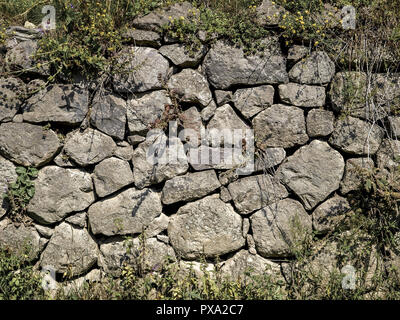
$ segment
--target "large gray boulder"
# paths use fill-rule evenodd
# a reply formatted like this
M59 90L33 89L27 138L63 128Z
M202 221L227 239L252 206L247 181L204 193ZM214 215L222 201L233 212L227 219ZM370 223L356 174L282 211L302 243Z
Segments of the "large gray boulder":
M79 165L84 166L95 164L113 155L117 146L111 137L97 130L89 128L84 131L85 132L77 131L68 134L66 140L64 148L65 154Z
M228 189L231 195L237 210L242 214L248 214L263 207L287 197L288 193L285 187L275 178L270 175L265 175L261 174L261 175L246 177L233 182L228 185Z
M142 143L135 149L132 160L134 180L135 186L141 189L147 186L160 183L176 176L184 174L188 171L189 165L184 150L183 145L179 138L171 138L169 141L163 132L159 132L147 137L146 141ZM167 146L167 140L170 143Z
M140 266L142 271L149 272L159 271L167 262L176 260L175 253L171 246L152 238L147 239L142 243L138 237L131 240L109 239L100 244L100 249L101 253L99 263L105 272L113 276L120 276L122 271L125 266L130 266L138 271Z
M217 41L212 47L206 56L203 65L206 74L212 86L217 89L227 89L234 85L252 85L265 84L288 83L288 76L286 70L286 60L281 51L279 45L277 38L267 38L266 43L267 49L263 52L264 56L255 55L245 56L243 49L234 47L222 41Z
M49 162L54 157L61 147L59 140L55 132L51 130L47 130L42 127L26 123L5 123L0 126L0 153L12 161L20 165L28 167L28 166L39 167Z
M99 130L110 136L118 139L123 140L125 135L126 119L126 108L127 103L122 99L112 94L107 94L104 96L98 95L95 97L93 102L90 120L92 125L93 125Z
M350 154L363 155L372 155L376 153L381 143L384 136L384 130L376 124L371 124L360 119L348 116L344 119L339 119L336 121L334 130L329 140L330 144L342 151Z
M52 122L64 124L75 125L80 124L84 119L88 113L89 101L89 94L87 90L73 85L52 85L42 90L27 100L23 107L23 117L24 121L33 123Z
M242 218L233 209L231 205L225 203L219 199L219 195L215 194L185 205L178 210L177 214L171 217L168 229L168 234L172 245L178 255L185 259L192 260L203 256L208 257L217 257L239 249L245 245L245 239L242 234Z
M44 244L39 234L33 226L27 226L23 224L16 226L13 222L6 218L0 221L0 249L5 250L9 249L13 253L22 257L23 260L30 262L36 260L39 256L40 252L43 250Z
M0 219L5 215L9 208L9 204L8 200L3 198L3 196L7 193L9 184L15 182L17 178L18 177L16 172L15 171L16 167L13 163L0 156Z
M322 137L330 135L334 129L334 123L335 117L333 112L331 111L320 109L313 109L308 112L306 121L307 123L307 133L311 138L318 137Z
M96 192L99 197L104 197L113 193L132 183L133 183L133 176L132 171L128 162L114 157L103 160L103 161L96 165L93 174L93 180Z
M276 147L289 148L305 144L309 140L306 130L306 124L303 110L297 107L290 106L279 104L277 104L258 114L252 121L257 146L262 149L266 149L268 147Z
M304 85L293 83L279 85L279 94L282 102L296 106L303 107L320 107L324 106L326 97L325 88L320 86L316 86Z
M299 197L308 211L327 198L332 192L338 189L341 180L343 176L344 168L344 160L341 154L332 148L325 141L314 140L309 144L300 148L281 165L278 171L278 175L283 183Z
M157 119L161 119L165 109L165 106L171 104L171 100L168 96L167 91L163 90L158 90L150 93L140 94L133 98L128 100L127 115L129 131L131 135L144 135L148 132L150 128L156 124Z
M202 60L207 51L206 47L202 45L198 48L194 50L190 50L183 44L173 44L162 46L159 50L160 53L167 58L172 61L173 64L179 67L184 68L194 68L198 66Z
M273 86L267 85L260 86L249 88L237 89L233 97L233 101L235 106L241 113L245 118L250 118L269 107L273 104L274 94L274 90Z
M330 82L333 77L335 73L335 64L324 51L316 51L311 53L308 57L301 61L295 64L289 72L289 77L291 81L302 84L311 84L317 85L326 84Z
M50 224L58 222L65 218L69 213L83 211L92 204L95 200L93 189L92 180L90 174L82 170L76 169L66 169L55 166L48 166L39 171L38 178L34 180L35 188L35 193L27 208L28 213L36 220L43 224Z
M300 202L292 199L285 199L270 205L258 211L251 216L251 226L257 251L260 255L266 258L285 257L289 257L293 255L291 251L293 245L302 239L303 233L312 231L312 223L311 218L304 209Z
M313 227L317 232L324 234L334 230L337 225L344 217L347 212L351 210L350 206L348 202L345 198L339 196L335 196L329 199L318 206L312 213Z
M371 170L374 166L374 161L370 158L362 157L364 158L352 158L347 160L346 163L344 176L340 184L340 192L344 195L352 191L358 190L361 186L362 181L361 170Z
M0 78L0 121L3 122L11 121L15 115L19 110L22 103L22 99L24 98L25 86L23 82L15 78Z
M161 214L162 208L160 194L150 189L139 190L135 188L131 188L114 196L106 198L95 203L89 208L88 213L90 228L95 235L104 235L108 236L119 235L134 234L141 233L143 229L149 225L153 220Z
M86 272L97 262L98 256L98 248L96 243L86 229L76 228L65 222L63 222L55 228L55 231L41 257L40 263L41 267L50 266L58 273L70 272L74 276L80 275Z
M207 80L201 73L192 69L184 69L179 73L172 76L168 82L167 85L170 90L175 90L182 93L182 96L180 97L181 101L189 103L196 104L202 107L207 107L211 103L212 99L212 94L209 87Z
M221 185L214 170L209 170L205 171L191 173L187 173L186 175L175 177L170 180L166 181L166 182L162 191L162 202L165 204L171 204L182 201L188 201L198 199L203 197L209 194L220 187Z
M163 82L167 80L169 69L169 63L156 49L145 47L126 47L120 52L119 63L122 67L122 70L117 70L114 76L114 87L117 92L130 93L143 92L162 88Z

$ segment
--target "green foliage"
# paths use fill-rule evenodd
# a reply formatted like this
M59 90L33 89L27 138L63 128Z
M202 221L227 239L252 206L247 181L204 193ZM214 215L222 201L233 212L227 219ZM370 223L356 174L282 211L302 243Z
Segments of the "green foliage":
M30 200L35 194L35 188L34 184L32 180L36 178L38 174L38 170L35 168L31 168L17 167L16 172L18 176L16 181L10 184L6 194L4 196L10 203L11 207L9 215L12 220L19 222L23 221L26 207Z

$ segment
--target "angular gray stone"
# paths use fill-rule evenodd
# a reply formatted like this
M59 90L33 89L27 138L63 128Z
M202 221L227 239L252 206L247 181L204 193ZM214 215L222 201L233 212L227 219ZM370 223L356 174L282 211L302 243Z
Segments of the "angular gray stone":
M124 33L122 34L122 38L127 41L129 42L133 42L135 45L140 46L145 46L159 48L161 45L161 35L157 32L150 31L146 30L133 29L129 29Z
M327 110L319 109L313 109L308 112L306 121L307 123L307 132L308 136L312 138L317 137L322 137L330 135L334 129L334 123L335 117L333 112Z
M354 117L347 117L344 119L339 119L336 121L334 130L329 140L330 144L342 151L350 154L363 155L372 155L376 153L381 143L384 136L384 131L376 124L372 124Z
M137 135L133 135L128 137L128 141L132 146L136 146L142 142L143 142L147 139L145 137ZM133 157L133 154L132 155Z
M209 105L201 110L201 116L203 121L209 121L210 119L214 114L217 108L217 104L212 100Z
M306 130L304 111L297 107L290 106L279 104L277 104L258 114L252 121L257 146L262 149L266 149L268 147L277 147L288 148L305 144L309 140Z
M310 51L311 50L307 47L300 45L294 45L288 49L288 55L287 59L289 64L292 64L297 62L301 59L305 57Z
M346 213L351 210L350 206L348 202L345 198L338 196L329 199L320 205L314 210L312 214L313 226L314 230L320 233L328 233L329 231L333 231L338 222L343 219Z
M298 150L283 163L278 170L278 176L284 184L296 194L301 200L308 211L327 198L332 192L338 189L341 180L343 176L344 168L344 160L341 154L329 146L325 141L314 140L309 144L302 147Z
M283 7L276 4L272 1L268 0L263 0L262 4L256 8L257 22L260 25L265 27L276 26L279 24L282 19L282 16L286 11Z
M104 96L97 95L94 99L92 106L91 116L90 118L91 124L95 126L97 129L110 136L118 139L123 140L125 135L127 104L124 100L112 94L108 94Z
M300 240L301 238L299 227L306 232L312 232L312 223L311 218L304 209L300 202L292 199L285 199L262 209L253 214L250 219L254 239L258 253L265 258L280 257L288 257L292 255L291 250L291 246L296 239Z
M154 31L160 31L160 28L170 22L170 16L172 20L173 19L178 19L182 16L185 18L192 14L193 10L197 11L190 3L185 1L181 3L176 3L168 7L155 10L144 16L138 17L133 20L133 26L139 29L149 30Z
M18 176L16 172L15 171L16 168L13 163L0 156L0 218L2 218L7 212L9 208L9 204L8 200L3 198L3 196L7 193L9 184L14 182L17 180Z
M217 41L212 47L206 56L203 65L206 74L211 85L217 89L227 89L234 85L250 85L284 83L288 83L288 76L286 70L286 59L282 54L278 43L277 38L267 38L266 43L267 48L264 53L264 58L257 55L252 55L245 57L243 49L234 47L222 41Z
M51 266L59 273L71 272L75 276L83 274L89 270L92 266L96 264L98 257L98 248L96 243L86 229L78 228L74 227L67 223L63 222L55 228L55 231L41 257L40 264L42 267L47 266Z
M226 203L231 201L232 199L231 194L230 196L229 190L225 187L221 187L220 195L220 199L224 202Z
M131 188L120 193L115 196L106 198L97 202L90 207L88 211L89 222L91 231L96 235L102 234L107 236L133 234L141 233L143 229L149 225L154 219L160 215L162 211L162 207L160 198L160 194L150 189L138 190L135 188Z
M216 102L218 106L221 106L230 102L232 102L233 98L233 96L232 91L220 90L215 90L214 95L215 93Z
M221 268L221 272L222 276L231 280L232 281L238 281L236 280L244 281L248 281L252 279L246 274L251 273L251 275L268 275L272 276L274 280L283 279L282 275L280 271L280 266L279 264L266 259L260 256L251 254L246 250L241 250L232 257L224 262Z
M9 220L8 219L4 219L0 221L0 248L3 250L10 249L14 254L19 255L27 255L22 259L29 262L34 260L38 258L40 253L43 248L43 242L42 242L39 234L33 226L26 226L22 224L18 227Z
M154 91L150 93L137 95L135 98L128 100L127 116L128 122L129 131L131 135L145 135L149 130L151 126L156 124L156 119L161 119L165 109L165 106L172 103L165 90L158 91Z
M242 136L245 136L246 129L249 129L249 127L246 123L242 121L229 104L227 104L220 107L218 107L214 115L209 122L207 126L208 134L208 138L212 146L218 146L223 143L231 145L234 145L235 141L235 130L241 130ZM226 133L223 132L226 131Z
M178 255L186 259L192 260L203 256L208 257L216 257L239 249L245 245L245 239L242 234L242 218L233 210L232 206L223 202L219 199L219 195L212 195L197 201L187 204L179 209L176 215L171 217L168 229L168 234L172 245Z
M154 134L149 137L135 149L132 160L134 180L135 186L141 189L147 186L160 183L175 176L185 174L188 170L189 167L186 155L185 156L183 145L179 138L173 138L168 141L169 145L167 147L167 137L162 131L158 134Z
M57 135L51 130L46 130L42 127L25 123L5 123L0 126L0 153L12 161L20 165L28 167L28 166L39 167L49 162L54 157L61 147Z
M167 230L169 222L169 217L162 213L158 217L151 221L149 225L145 228L144 234L146 238L149 238L154 237Z
M171 45L167 45L160 47L159 51L162 55L172 61L173 64L179 67L184 68L196 68L200 63L205 55L207 51L206 47L202 45L199 49L194 50L188 50L184 44L173 44Z
M84 119L88 113L89 101L89 92L86 90L73 85L53 85L41 90L26 101L23 107L23 117L24 121L33 123L52 122L73 125L80 124Z
M133 154L133 150L132 145L125 141L122 141L117 143L117 148L114 153L114 156L122 160L129 161L131 161Z
M108 239L101 244L100 247L101 255L99 261L100 266L102 266L105 272L116 277L120 276L124 266L132 266L136 271L140 265L142 270L147 272L158 271L165 264L168 259L176 260L174 250L168 245L154 238L146 239L143 245L137 237L129 241L118 239ZM144 245L145 251L142 250ZM142 258L139 257L143 254Z
M330 82L333 77L335 73L335 65L326 53L322 51L316 51L311 53L308 57L301 61L295 64L289 72L289 76L290 80L297 83L306 84L326 84Z
M377 167L382 169L382 168L386 169L390 171L395 170L399 166L400 162L400 141L396 140L389 139L385 139L378 150L377 155Z
M286 157L286 151L282 148L266 148L266 149L259 153L257 158L255 160L255 170L258 171L263 171L274 167L282 163L283 161Z
M209 87L207 80L202 74L192 69L185 69L179 73L172 76L168 82L167 85L170 90L176 90L182 93L181 101L200 105L202 107L207 107L211 103L212 99L212 94Z
M38 47L37 41L30 40L26 40L21 42L14 46L9 50L7 51L5 59L6 64L9 70L29 69L33 67L34 61L34 55L36 54ZM34 69L29 71L35 71L37 68L33 68Z
M241 113L245 118L250 118L269 107L273 104L274 94L274 88L269 85L241 89L237 89L233 97L233 101L235 106Z
M263 207L287 197L288 193L285 187L275 178L270 175L262 175L253 176L242 178L229 184L228 189L231 195L237 210L242 214L248 214Z
M246 237L248 235L250 228L250 220L248 218L244 218L243 220L242 231L243 236Z
M87 222L86 224L87 219L87 215L86 212L81 212L76 214L75 214L65 219L65 221L72 225L80 228L84 228L87 227Z
M122 70L118 70L114 76L114 88L117 92L128 93L144 92L150 90L161 89L163 82L167 80L169 71L169 62L155 49L147 47L127 47L122 50L118 63L122 66Z
M340 191L342 194L346 194L352 191L355 191L360 188L362 182L362 178L359 170L368 169L372 169L374 166L374 161L369 158L353 158L347 160L345 170L344 176L340 184Z
M67 136L64 148L65 154L74 161L81 166L86 166L94 164L112 156L116 149L116 145L112 138L101 132L90 128L87 128L84 132L76 131L69 133Z
M65 151L61 151L53 160L56 165L60 167L66 168L70 168L75 167L75 165L64 152Z
M35 228L39 234L45 238L50 239L54 232L54 229L50 227L37 224L34 224Z
M104 197L109 195L133 183L133 175L132 171L128 162L114 157L103 160L103 161L96 165L93 174L93 181L95 188L96 194L100 197Z
M185 133L180 132L180 137L184 137L187 145L191 147L196 147L201 144L202 138L205 134L205 129L202 120L201 115L198 111L196 107L192 107L180 113L180 120L182 125L185 130Z
M45 224L52 224L60 221L70 213L84 210L92 204L95 200L93 189L92 180L90 174L82 170L76 169L66 169L55 166L47 166L39 171L38 177L34 180L35 188L35 193L33 197L30 201L27 207L28 214L40 223Z
M188 173L182 176L175 177L167 181L166 182L162 191L161 199L164 204L171 204L182 201L189 201L198 199L203 197L211 193L220 187L221 185L214 170L207 170L209 171L204 171L192 173Z
M390 116L389 115L388 120L390 131L391 136L393 139L397 139L400 138L400 117L396 116Z
M294 83L288 83L279 85L279 93L281 101L295 106L304 107L321 107L325 105L326 96L324 87L318 86L303 85Z
M0 121L3 122L11 121L18 111L22 103L22 99L24 98L25 86L23 82L15 78L0 78Z

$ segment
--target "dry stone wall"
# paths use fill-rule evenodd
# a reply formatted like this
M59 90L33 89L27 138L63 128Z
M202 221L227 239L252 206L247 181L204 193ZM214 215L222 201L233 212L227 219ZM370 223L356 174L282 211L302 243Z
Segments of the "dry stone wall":
M2 248L17 248L29 238L34 249L30 259L44 266L53 266L59 274L68 271L81 277L95 268L117 277L124 261L130 261L145 242L147 269L154 270L168 256L182 265L197 263L203 258L212 264L218 256L225 275L240 276L248 266L261 274L267 266L277 277L281 274L280 261L290 257L291 225L295 219L307 230L330 231L336 218L350 209L345 196L358 188L359 178L351 169L378 166L389 169L395 165L400 144L392 139L399 136L400 118L391 112L392 102L400 98L400 74L374 74L370 84L375 88L378 113L370 117L362 95L367 76L359 72L336 72L334 61L323 51L309 52L306 47L296 46L283 53L278 37L265 38L267 45L262 57L257 55L245 56L243 50L220 40L209 46L203 45L195 53L189 53L184 45L163 36L158 29L171 16L184 16L191 7L184 3L157 13L152 13L135 21L136 28L124 36L131 41L120 55L126 72L117 75L100 91L91 83L53 84L21 101L20 94L40 85L40 73L32 80L9 77L0 79L0 187L2 194L16 178L16 165L39 168L39 176L34 182L36 191L27 208L27 214L33 219L30 225L16 225L7 216L10 204L4 199L0 210L0 244ZM205 129L254 129L255 147L264 158L256 157L255 170L248 176L237 175L236 168L247 162L246 157L238 157L233 164L226 160L219 145L210 145L212 134L201 140L200 132ZM179 130L192 128L198 135L187 141L169 137L167 133L149 135L150 128L163 123L175 100L179 105ZM15 39L16 45L9 47L6 56L16 56L13 63L32 65L30 54L36 48L35 40ZM157 144L166 146L160 151L166 156L177 153L178 161L171 163L150 163L146 156ZM351 108L346 104L345 89L349 84L357 88ZM201 153L221 156L217 163L198 163ZM124 236L132 236L133 253L127 253Z

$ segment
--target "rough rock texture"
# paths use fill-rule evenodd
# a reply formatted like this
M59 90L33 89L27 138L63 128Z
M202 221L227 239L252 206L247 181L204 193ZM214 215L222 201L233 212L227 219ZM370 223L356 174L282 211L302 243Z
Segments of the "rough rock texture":
M160 194L150 189L137 190L136 188L131 188L120 193L112 197L106 198L97 202L90 207L88 211L89 222L92 232L96 235L100 234L108 236L141 233L143 228L149 225L155 218L161 214L162 208Z
M202 137L205 133L205 129L201 119L201 115L198 111L196 107L191 107L181 113L180 118L182 125L185 130L185 140L188 145L192 147L196 147L200 145L202 141Z
M319 203L324 200L334 191L338 189L344 170L344 160L341 154L329 146L325 141L313 140L309 145L302 147L291 156L280 166L278 175L284 184L296 194L301 200L308 211L313 208Z
M246 129L249 129L248 125L242 121L229 104L225 104L217 109L214 115L208 123L207 128L209 131L209 140L212 146L218 146L225 142L226 144L233 145L235 142L235 130L240 130L241 136L244 136Z
M93 182L95 187L96 193L99 197L104 197L111 194L132 183L133 183L133 176L132 171L128 162L114 157L103 160L100 164L99 162L96 166L93 173Z
M247 214L252 212L279 200L287 197L288 193L285 187L281 184L273 177L267 174L268 175L259 175L242 178L228 185L228 189L231 195L237 210L242 214Z
M23 119L28 122L35 123L51 122L74 125L80 124L84 119L88 112L89 102L89 92L86 90L73 85L54 85L42 90L27 100L23 107Z
M362 182L362 178L359 170L368 169L372 169L374 166L374 161L369 158L353 158L347 160L345 170L344 176L340 184L340 191L342 194L346 194L352 191L356 191L360 187Z
M78 164L81 166L86 166L94 164L112 156L116 148L116 145L112 138L101 132L90 128L88 128L83 132L75 131L67 135L66 142L64 148L65 154Z
M0 121L2 122L11 121L15 115L18 111L22 103L22 100L20 96L24 91L24 84L19 80L15 78L0 78Z
M119 62L124 68L124 72L119 73L114 76L114 87L117 92L129 93L142 92L162 88L162 81L166 81L169 70L169 62L155 49L147 47L128 47L123 49Z
M311 53L308 57L294 65L292 69L289 72L289 77L291 81L302 84L325 84L330 82L335 73L335 65L326 53L322 51L318 51Z
M181 256L185 259L195 259L204 255L206 257L216 257L239 249L245 245L245 239L242 235L242 219L233 209L231 205L227 204L220 200L218 195L213 195L188 204L182 207L178 210L177 214L171 217L168 229L170 240L177 254Z
M97 262L98 254L98 248L96 243L89 234L87 230L74 227L67 223L63 222L55 228L55 231L41 257L40 265L43 267L46 266L52 266L58 273L71 272L74 276L83 274L87 271Z
M74 226L81 228L85 228L87 225L87 216L86 212L79 212L81 213L77 213L65 219L65 221Z
M17 174L15 171L16 168L13 163L7 160L0 156L0 205L0 218L2 218L6 213L9 207L9 203L8 200L3 198L2 196L7 193L9 184L15 182L17 178Z
M322 107L325 103L326 96L324 87L304 85L293 83L279 85L279 94L282 101L289 104L296 106L303 107Z
M119 239L111 239L113 238L107 240L100 245L101 257L100 255L99 263L104 269L108 273L114 276L120 276L122 269L125 265L131 265L136 271L140 263L143 271L155 271L159 270L168 258L174 260L176 257L173 249L169 246L161 242L154 238L146 239L144 245L146 249L146 253L142 261L140 261L139 254L143 247L138 238L127 241ZM129 251L127 251L129 245Z
M382 168L384 168L388 170L392 170L396 169L400 162L399 160L400 150L400 141L396 140L389 139L385 139L382 143L377 153L377 167Z
M40 126L33 125L26 123L3 123L0 127L0 153L12 161L20 165L39 167L49 162L56 154L60 148L60 143L54 131L50 130L46 130Z
M37 41L30 40L26 40L19 43L8 51L5 58L5 61L9 69L13 70L28 69L33 67L34 60L34 56L36 53L38 46Z
M221 106L230 102L232 102L233 98L233 96L232 91L222 90L215 90L214 92L217 105L220 106Z
M390 132L393 138L399 139L400 137L400 117L396 116L389 116L388 119L389 124L390 128Z
M26 261L30 261L34 260L38 258L40 253L43 248L43 244L39 234L33 226L26 226L22 224L18 227L14 225L11 221L7 219L0 220L0 247L2 250L9 249L16 253L23 254L27 253Z
M288 148L305 144L309 140L306 130L304 111L298 107L288 106L280 104L277 104L258 114L252 121L257 146L262 149L266 149L268 147L279 147Z
M92 104L91 119L90 117L91 122L97 129L110 136L118 139L123 140L125 135L126 119L126 107L127 103L122 99L112 94L108 94L104 96L97 95L94 99L93 106Z
M167 144L167 138L163 132L159 134L155 134L147 138L145 142L141 143L134 152L132 160L133 166L134 183L136 187L141 188L155 184L156 184L179 175L185 174L189 167L182 143L178 138L170 139L168 147Z
M314 210L312 215L313 223L314 230L315 230L321 233L326 233L330 231L333 231L336 225L351 208L347 200L342 197L336 196L329 199L320 205Z
M221 271L222 275L234 281L237 280L250 280L250 278L245 276L246 272L251 272L252 275L271 275L275 280L282 277L279 264L268 260L260 256L251 254L246 250L241 250L223 264Z
M125 39L130 42L133 42L135 45L140 46L155 47L157 48L161 46L161 36L159 33L151 31L145 30L133 29L129 29L123 34L122 35L123 39Z
M137 95L136 97L128 101L127 114L128 123L129 131L131 135L144 135L147 133L151 126L155 124L157 119L161 118L165 109L165 106L172 103L165 90L161 90L159 91L154 91L150 93L142 94Z
M335 117L333 112L325 110L319 109L313 109L308 112L306 121L307 123L307 132L308 136L312 138L317 137L322 137L330 135L334 129L334 123Z
M375 124L373 125L365 121L352 117L348 117L344 119L338 119L335 124L335 128L329 140L332 145L342 151L350 154L363 155L372 155L376 153L380 145L384 135L382 128Z
M282 148L268 148L263 151L262 155L260 155L256 158L255 165L255 170L258 171L263 171L269 169L278 165L281 164L286 157L286 153L284 149Z
M260 255L267 258L272 257L286 257L291 255L290 250L290 246L297 236L301 236L300 232L297 228L300 226L305 232L311 232L312 228L312 223L311 218L304 209L300 202L292 199L285 199L263 208L252 215L250 219L257 251Z
M209 88L207 80L202 74L194 70L190 69L185 69L179 73L172 76L168 82L167 85L170 90L177 89L182 90L180 99L185 102L201 105L199 106L205 107L209 105L212 100L212 94Z
M167 230L169 222L169 217L162 213L158 217L151 221L151 222L145 229L144 233L146 238L149 238L154 237Z
M175 177L170 180L166 181L165 185L162 192L162 202L165 204L171 204L182 201L186 201L198 199L203 197L209 194L220 187L221 185L214 170L207 170L209 171L204 171L192 173L187 173L186 175Z
M41 223L46 224L51 224L60 221L70 213L84 210L92 204L95 200L93 189L92 180L90 174L80 169L66 169L55 166L48 166L39 171L39 174L36 180L34 180L35 188L35 193L27 208L28 213Z
M173 44L171 45L166 45L160 48L159 51L162 55L172 61L173 64L177 66L182 67L194 68L198 66L202 60L207 51L206 46L201 46L198 50L190 51L186 48L184 44Z
M278 45L277 38L266 39L268 50L266 50L264 57L254 56L245 57L242 49L233 47L221 41L216 42L205 57L204 65L204 69L211 84L217 89L227 89L232 86L241 84L248 85L283 83L288 82L288 77L285 66L286 60L283 56Z
M255 87L251 88L239 89L234 93L233 100L235 106L241 113L244 117L249 118L254 116L265 109L269 107L273 104L274 92L275 92L273 86L267 85Z
M307 47L299 45L293 45L290 49L289 47L287 60L289 64L292 64L297 62L301 59L305 57L309 53L310 49Z
M257 19L257 23L262 26L274 26L278 25L282 18L281 16L285 13L285 9L282 7L269 0L263 0L263 1L260 6L259 5L256 9Z

